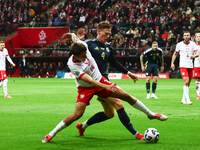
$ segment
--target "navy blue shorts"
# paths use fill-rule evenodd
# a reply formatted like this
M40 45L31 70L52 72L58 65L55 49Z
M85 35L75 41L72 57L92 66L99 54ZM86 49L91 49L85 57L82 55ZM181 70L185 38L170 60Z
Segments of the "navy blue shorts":
M151 76L151 74L154 76L159 76L159 74L158 65L156 64L147 64L146 71L145 69L146 76Z

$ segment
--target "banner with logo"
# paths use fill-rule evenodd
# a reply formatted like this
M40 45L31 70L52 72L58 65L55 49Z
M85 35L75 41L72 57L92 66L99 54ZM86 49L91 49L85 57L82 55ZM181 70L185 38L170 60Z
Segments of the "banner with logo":
M169 79L169 75L166 73L159 73L159 77L157 78L162 79ZM139 79L146 79L146 77L145 73L135 73L133 74L137 75ZM122 79L130 79L130 78L127 74L123 74L122 77ZM153 76L150 77L153 78Z
M69 32L69 28L67 27L48 27L44 28L39 27L41 28L18 28L18 32L20 41L20 45L23 47L27 47L38 46L43 44L45 46L47 44L53 43L57 41L57 40L61 38L64 33Z
M117 73L111 73L108 75L109 79L130 79L130 78L127 74ZM159 79L169 79L169 75L166 73L159 73ZM64 78L71 79L75 79L75 76L71 73L65 73ZM139 79L146 79L145 73L133 73L138 76ZM151 78L153 78L152 76Z

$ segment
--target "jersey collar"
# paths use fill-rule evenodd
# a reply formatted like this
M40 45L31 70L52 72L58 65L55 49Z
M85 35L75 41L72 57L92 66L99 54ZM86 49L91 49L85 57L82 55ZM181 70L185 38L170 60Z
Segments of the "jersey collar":
M186 44L184 40L183 39L183 43L187 45L191 43L190 42L190 40L188 44Z

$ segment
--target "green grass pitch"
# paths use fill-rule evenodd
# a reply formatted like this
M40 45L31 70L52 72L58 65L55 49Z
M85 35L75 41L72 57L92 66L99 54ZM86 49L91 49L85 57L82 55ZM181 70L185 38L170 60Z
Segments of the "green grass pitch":
M3 87L0 88L0 150L57 150L61 149L70 150L152 150L196 150L200 149L199 138L200 140L200 128L199 124L200 114L200 100L196 100L195 80L192 80L190 87L190 98L194 105L185 105L181 104L182 93L183 89L183 79L168 79L158 80L156 95L160 99L146 99L145 80L140 80L134 84L130 79L118 80L110 80L114 83L116 83L126 91L140 100L151 110L155 112L162 113L168 116L168 120L163 122L156 120L149 120L145 114L135 109L127 103L123 102L125 109L137 131L143 134L146 129L152 127L157 129L160 134L160 138L157 144L149 144L144 141L138 141L126 130L119 120L116 111L115 113L115 117L105 122L93 125L86 129L85 136L81 137L78 135L78 131L75 126L77 122L83 122L97 112L104 110L97 100L95 95L91 101L91 105L87 107L83 117L78 120L62 131L55 136L50 143L41 143L42 138L52 130L65 116L74 112L77 91L74 79L39 78L8 78L8 93L14 98L10 99L3 98Z

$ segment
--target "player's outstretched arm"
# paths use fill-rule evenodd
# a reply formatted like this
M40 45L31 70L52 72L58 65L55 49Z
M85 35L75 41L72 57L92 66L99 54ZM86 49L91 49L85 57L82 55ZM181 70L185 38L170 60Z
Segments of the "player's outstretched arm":
M74 43L78 40L80 39L73 33L65 33L62 37L61 39L64 40L69 40L67 41L72 40L73 44Z
M176 58L178 53L175 51L174 52L174 53L172 57L171 66L172 70L175 70L175 67L174 62Z
M77 37L81 40L84 40L85 38L85 29L83 28L79 28L81 29L78 29L77 33Z
M15 65L11 59L10 56L6 56L7 59L10 63L11 64L15 67Z
M101 88L114 92L118 91L117 85L116 87L115 84L109 85L103 84L99 82L92 79L89 75L85 74L81 77L81 81L82 80L88 83L93 86L100 88Z
M140 59L141 67L142 71L145 71L145 68L143 63L143 59L144 55L142 54L141 53Z
M133 79L134 83L139 79L138 76L135 75L129 71L128 71L127 75L132 79Z

